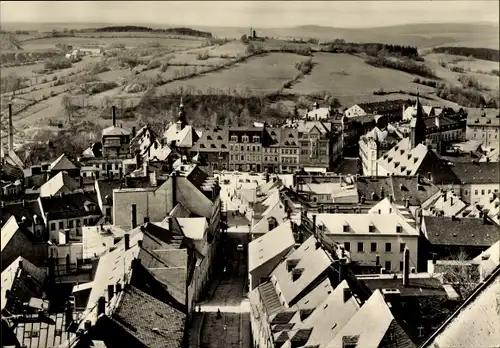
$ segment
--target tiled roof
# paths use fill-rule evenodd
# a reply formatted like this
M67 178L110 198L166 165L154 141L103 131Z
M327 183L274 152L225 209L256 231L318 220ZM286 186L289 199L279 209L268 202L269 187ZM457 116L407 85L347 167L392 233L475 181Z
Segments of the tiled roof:
M188 272L187 267L173 267L169 268L163 267L165 268L152 268L149 270L158 281L167 286L167 290L174 298L179 304L186 304L186 290L188 279ZM185 253L185 249L183 252Z
M433 184L427 179L420 175L408 177L404 176L394 176L384 177L359 177L357 181L357 186L360 196L365 196L366 201L378 201L383 199L392 195L394 202L400 205L405 203L403 199L409 199L410 206L419 206L434 196L440 191L438 187Z
M84 258L92 258L101 255L114 245L118 241L122 239L126 232L118 227L111 225L100 225L96 226L82 226L82 237Z
M326 347L331 348L337 348L342 347L344 337L349 336L357 336L357 347L370 348L377 348L388 330L394 318L385 301L383 296L379 291L375 291L368 300L338 333L335 337Z
M499 119L500 109L479 109L475 108L468 110L467 121L467 126L485 126L500 127L500 117Z
M329 133L331 128L331 124L326 122L316 121L301 121L303 120L297 122L298 125L297 130L299 132L309 133L312 129L316 128L321 134L325 134Z
M68 170L77 169L77 167L67 158L65 154L63 154L51 163L49 167L51 171L55 171Z
M28 275L35 281L28 285L32 295L42 295L42 288L44 285L46 274L43 270L35 266L27 260L20 256L1 272L1 309L3 310L7 303L6 294L7 290L11 291L11 294L25 302L29 302L29 292L27 295L23 286L19 284L13 289L14 282L24 282L26 278L25 276ZM22 271L19 266L20 262L22 262Z
M329 278L326 278L305 296L297 302L296 307L302 309L312 309L317 308L320 304L326 300L329 295L334 291L332 284Z
M272 278L276 280L277 286L288 306L290 306L300 300L299 296L305 288L318 279L332 264L332 260L328 255L321 247L317 248L317 241L314 237L310 237L297 249L288 255L286 259L280 264L276 268L272 273ZM288 271L288 261L296 263L294 270ZM294 281L292 278L292 272L297 272L301 275Z
M432 205L429 210L430 215L436 215L442 212L445 216L450 217L456 215L466 208L467 204L461 200L459 196L458 196L452 191L447 191L440 196Z
M468 348L471 347L497 347L500 341L500 331L498 307L498 303L500 296L500 267L497 267L494 273L482 284L473 293L436 331L433 335L425 342L420 346L425 348L446 347Z
M123 326L126 331L143 343L145 347L156 348L177 348L183 345L186 315L161 301L132 286L128 286L123 291L119 305L114 312L111 317Z
M407 235L418 236L418 231L408 223L408 221L398 214L317 214L317 223L319 228L321 222L325 227L324 234L357 234L368 235L372 234L377 235ZM347 232L343 232L344 226L348 226L349 230ZM401 226L402 230L401 232L397 232L397 226ZM370 226L374 226L372 232L370 232Z
M60 192L68 193L69 192L80 188L79 182L68 175L67 172L61 171L49 180L43 184L40 188L40 196L45 197L58 194Z
M263 303L268 316L277 313L282 307L278 296L276 292L275 288L271 282L265 282L258 286L256 290L257 290Z
M500 184L500 168L499 163L491 162L481 162L477 163L457 163L451 168L460 181L465 184Z
M163 136L166 140L166 145L170 146L173 141L177 147L183 148L187 148L192 149L193 145L197 140L198 136L193 127L189 125L183 126L185 127L178 131L178 126L175 122L165 131Z
M487 278L491 274L493 273L496 268L500 265L500 240L499 240L489 248L483 252L474 259L475 262L479 262L481 266L481 271L483 278Z
M490 246L500 239L500 229L498 225L492 222L483 223L483 219L473 218L465 218L461 219L457 218L443 217L423 216L426 232L426 236L430 243L436 245L461 246Z
M219 128L206 128L199 132L199 138L193 145L190 151L209 152L225 152L229 151L229 135L228 128L224 127L223 128L217 127Z
M290 223L282 223L282 224L255 240L251 241L248 246L248 271L251 272L263 265L277 255L293 248L295 242Z
M359 310L360 306L354 296L350 297L347 302L344 302L344 289L349 289L346 281L342 281L331 294L329 294L325 301L318 306L303 322L294 328L312 328L312 332L307 342L308 345L318 345L323 346L333 339L342 328L354 315Z
M422 144L418 144L415 148L411 148L410 142L410 138L403 138L400 142L380 158L377 160L378 164L385 168L390 173L397 175L415 175L428 152L428 150L426 146Z
M55 220L80 217L92 215L100 215L101 213L100 209L97 203L97 198L95 193L84 193L78 192L74 193L64 194L63 196L41 197L39 198L43 209L44 214L49 214L49 220ZM87 211L86 207L89 203L94 205L94 211Z

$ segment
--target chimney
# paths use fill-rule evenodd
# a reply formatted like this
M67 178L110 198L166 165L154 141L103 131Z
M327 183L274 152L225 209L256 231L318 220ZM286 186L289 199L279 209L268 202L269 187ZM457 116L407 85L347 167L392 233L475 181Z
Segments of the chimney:
M316 228L316 215L313 215L312 217L312 221L313 227L312 225L313 233L316 237L317 233Z
M8 151L12 151L14 150L13 138L13 130L12 111L12 104L9 104L8 107Z
M70 244L70 231L71 230L67 229L65 231L65 242L66 244Z
M144 224L146 224L150 222L150 221L149 217L144 217Z
M132 127L132 137L133 139L136 135L136 127L134 127L136 126Z
M18 267L21 269L23 269L23 262L21 259L18 264Z
M129 250L130 248L130 236L127 232L124 236L125 250Z
M405 208L407 208L408 209L410 204L408 203L410 203L410 199L409 198L405 198Z
M174 208L177 203L176 198L176 192L177 184L176 173L174 170L171 174L172 186L172 209Z
M141 158L140 151L136 151L135 157L136 163L136 169L140 169L138 168L140 167L142 163Z
M450 206L453 206L453 197L450 197Z
M107 286L108 300L108 302L109 300L110 302L114 295L114 286L115 285L111 284Z
M116 112L114 104L112 107L112 126L115 127L116 127Z
M173 231L173 219L172 217L168 217L168 229L169 231Z
M105 305L106 301L104 296L100 296L98 300L97 311L98 316L102 315L100 314L105 314Z
M403 285L404 287L408 287L409 283L409 269L410 253L408 248L405 248L404 252L403 271Z
M137 209L136 204L131 204L131 229L135 229L137 226Z
M344 288L343 291L343 298L345 304L352 296L352 292L350 288Z
M65 328L67 329L73 321L73 308L72 304L68 301L66 302L65 313Z

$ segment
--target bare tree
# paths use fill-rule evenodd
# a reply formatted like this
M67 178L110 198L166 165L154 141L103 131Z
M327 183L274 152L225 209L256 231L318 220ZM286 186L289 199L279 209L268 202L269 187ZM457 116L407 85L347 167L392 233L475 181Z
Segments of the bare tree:
M462 300L465 300L476 288L480 281L479 269L476 264L471 264L466 253L462 251L451 257L449 261L451 261L439 266L443 278L443 282L451 284Z

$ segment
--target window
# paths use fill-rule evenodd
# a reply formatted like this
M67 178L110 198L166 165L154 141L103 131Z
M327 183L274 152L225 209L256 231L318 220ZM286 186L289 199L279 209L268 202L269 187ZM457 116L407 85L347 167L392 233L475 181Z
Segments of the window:
M244 161L244 157L245 156L241 155L241 161Z
M402 226L398 224L396 227L396 232L398 233L402 233Z
M248 142L249 141L249 137L245 135L246 136L242 136L242 142Z
M80 219L76 219L76 227L80 227L81 221Z
M237 142L238 140L237 136L233 136L235 135L231 136L231 141L233 142Z
M400 261L399 266L399 270L402 271L403 271L404 265L403 261Z
M358 242L357 245L357 251L359 252L363 252L363 242Z
M400 252L404 252L405 246L406 248L406 243L400 243Z
M52 231L56 230L56 224L55 223L51 223L50 227L51 225L51 229Z
M387 252L391 252L391 243L385 243L385 251Z
M466 196L469 194L468 190L466 190L464 191Z
M256 151L255 146L252 146L252 151L256 152L254 151Z
M59 227L60 231L62 229L64 229L64 223L65 222L61 221L59 223Z
M244 146L241 146L241 151L244 151Z
M350 242L345 242L344 245L344 247L346 251L350 251Z
M389 271L391 270L391 262L389 261L385 261L385 269Z
M376 252L377 250L377 244L376 242L372 242L371 245L370 251L372 252Z
M89 225L87 224L87 220L85 217L83 220L83 225L85 226Z
M260 142L260 137L258 136L253 136L253 142L256 143Z
M485 190L483 188L481 191L481 195L484 195L485 194Z
M369 228L369 232L375 232L375 226L371 223L370 222Z
M346 222L343 226L343 232L349 232L349 226Z
M69 220L68 223L68 228L73 228L73 220Z
M478 189L475 190L475 195L478 195Z

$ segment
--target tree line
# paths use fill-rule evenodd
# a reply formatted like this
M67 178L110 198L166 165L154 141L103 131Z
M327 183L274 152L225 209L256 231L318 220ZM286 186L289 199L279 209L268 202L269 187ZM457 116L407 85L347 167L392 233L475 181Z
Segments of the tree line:
M434 53L444 53L453 55L464 56L468 57L471 56L477 59L487 60L489 61L500 62L500 51L495 49L483 48L459 47L436 47L432 49Z
M333 41L321 45L328 47L322 50L324 51L338 53L364 53L371 56L387 55L391 56L415 58L419 57L417 48L413 46L409 46L375 43L361 43L347 42L342 39L337 39Z
M79 32L144 32L163 33L175 35L180 35L200 37L211 38L212 34L208 32L201 31L190 28L181 27L177 28L155 29L149 27L139 26L110 26L106 27L87 29L82 30Z

